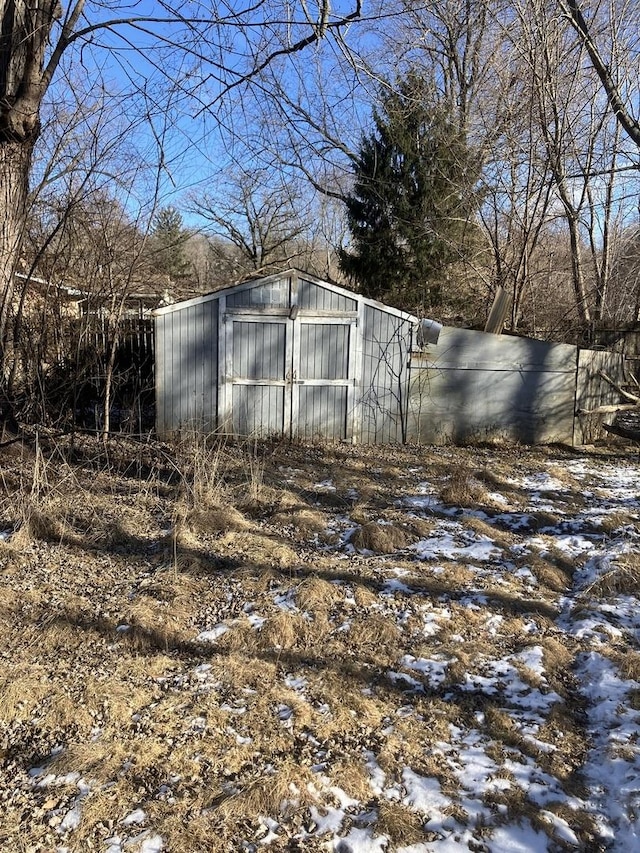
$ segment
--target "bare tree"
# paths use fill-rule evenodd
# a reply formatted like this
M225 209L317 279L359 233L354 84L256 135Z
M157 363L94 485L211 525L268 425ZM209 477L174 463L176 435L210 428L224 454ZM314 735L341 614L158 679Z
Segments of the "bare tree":
M216 193L207 192L193 199L193 209L208 223L211 234L226 239L238 250L242 263L241 273L267 272L279 268L295 266L303 249L300 239L309 228L308 203L292 181L274 184L274 178L265 169L243 170L237 165L222 183Z
M640 123L637 116L632 115L632 99L625 78L620 73L620 64L609 61L604 55L598 44L599 39L612 45L619 41L611 32L603 34L596 32L596 23L588 23L577 0L557 0L559 6L575 31L587 52L617 121L631 140L640 148ZM637 54L638 25L636 4L612 5L613 11L611 29L615 34L626 21L635 40L634 50ZM637 67L635 73L637 78Z
M83 62L83 51L139 49L140 62L187 98L195 98L201 109L215 115L225 94L248 83L274 61L297 53L333 33L338 38L347 25L360 16L362 0L355 0L346 12L334 10L330 0L321 0L313 5L301 0L300 5L274 0L232 8L224 2L166 4L161 0L149 6L148 14L134 14L132 5L111 6L108 15L103 4L74 0L64 8L58 0L36 0L31 5L22 0L0 0L0 204L3 210L0 225L0 345L5 340L14 288L14 277L26 228L29 177L36 143L41 131L41 106L64 56L71 64ZM137 87L139 80L122 59L123 71Z

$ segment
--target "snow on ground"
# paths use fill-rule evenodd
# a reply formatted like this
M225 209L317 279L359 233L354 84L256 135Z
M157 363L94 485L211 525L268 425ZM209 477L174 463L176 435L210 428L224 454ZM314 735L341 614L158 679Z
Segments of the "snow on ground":
M588 620L574 613L581 591L605 572L614 571L618 555L637 552L640 539L637 525L608 534L593 528L603 517L621 508L640 510L640 487L638 466L599 466L587 461L563 463L577 479L589 478L588 506L573 515L554 501L554 495L566 496L568 485L545 471L533 472L510 482L526 496L526 512L471 513L519 533L528 520L527 511L543 510L560 516L558 523L544 526L544 539L533 535L522 546L531 553L546 554L552 547L583 564L575 576L575 587L563 599L563 610L557 621L558 629L579 638L586 648L578 657L577 675L586 704L587 730L591 743L583 770L586 789L581 797L567 794L556 778L543 771L533 757L504 762L511 778L498 774L498 766L487 754L492 741L475 729L451 726L449 743L433 748L454 771L460 783L459 805L470 823L484 826L485 849L492 852L588 849L558 812L560 805L570 811L587 810L596 821L600 838L593 840L593 849L640 850L640 715L634 706L639 683L621 678L613 662L589 647L600 645L599 631L588 627L604 625L636 649L640 626L638 599L630 596L616 597L613 602L591 602L592 612ZM530 645L520 653L497 660L475 661L479 672L466 673L458 689L482 690L486 696L497 696L516 733L538 753L547 754L557 747L536 738L550 707L562 699L545 685L543 649ZM441 505L428 482L420 484L420 494L398 496L398 503L410 511L440 516L429 537L412 546L419 560L462 561L487 581L486 562L493 562L496 582L512 570L501 547L488 536L476 534L448 516L460 516L460 508ZM437 839L400 848L405 853L465 849L473 840L466 829L446 811L453 805L434 778L421 778L407 768L403 775L402 793L377 785L389 799L396 797L428 819L423 826L437 835ZM451 660L427 659L405 655L398 663L412 674L389 672L390 678L414 690L441 686ZM487 793L509 790L518 787L546 826L544 833L525 820L503 825L500 807L491 810L484 804ZM361 829L346 835L334 834L333 849L342 853L386 849L379 839ZM411 587L392 577L386 581L386 591L411 594ZM523 668L538 677L541 687L535 688L519 676ZM482 593L467 598L467 606L484 603ZM502 507L508 502L500 493L489 496ZM431 617L429 633L437 631L438 618Z
M411 620L420 626L422 641L383 675L400 694L395 718L389 718L380 736L391 738L402 724L425 725L424 698L437 696L444 706L456 702L469 712L439 726L420 765L407 766L393 778L370 746L361 748L371 794L378 804L349 796L324 774L329 760L318 742L315 765L317 804L309 806L310 819L285 843L280 815L264 815L262 840L245 844L244 850L303 850L318 842L333 853L419 853L470 850L500 853L576 850L640 850L640 703L638 682L621 672L620 661L627 649L637 650L640 637L640 593L613 585L605 595L599 586L616 575L625 559L638 567L640 487L638 462L549 457L545 470L527 470L505 482L505 490L487 492L494 509L448 506L439 499L437 485L423 479L409 492L396 494L396 511L431 523L429 534L397 552L374 557L379 589L371 608L404 628ZM539 583L535 561L554 553L578 566L571 586L527 613L514 604L509 616L485 608L488 601L501 597L507 607L514 595L534 596ZM157 853L168 849L144 808L124 814L103 843L106 853ZM80 776L57 776L42 766L30 768L31 784L40 789L74 785L78 790L57 823L58 853L74 850L72 837L93 782ZM195 642L214 645L244 622L256 631L264 630L268 614L252 601L241 614L217 612L217 620L194 631ZM554 762L566 736L559 723L566 704L578 703L588 745L574 767L561 773ZM330 717L334 710L315 702L309 678L291 671L284 682L293 699L273 709L283 728L295 728L301 705ZM400 806L419 817L422 837L407 844L392 844L389 833L377 827L381 803ZM543 634L575 649L575 667L566 675L566 690L552 689L547 664L548 647L540 641ZM372 554L351 544L356 525L346 509L335 510L329 526L336 534L334 545L317 545L345 559ZM248 694L245 701L219 706L229 714L228 736L240 745L250 742L240 723L253 698ZM344 590L344 608L335 631L350 635L358 609L346 579L333 582ZM271 602L283 613L307 617L291 591L274 585ZM502 656L495 654L507 620L520 623L519 643L506 645ZM454 563L461 569L458 593L437 584ZM192 681L210 692L208 665L204 660L191 674ZM603 521L624 509L627 522L619 528ZM572 487L561 471L580 485L580 501L570 501ZM334 493L335 483L326 479L314 484L317 490ZM190 724L194 732L203 731L207 720L196 716ZM375 695L376 685L362 688L363 696ZM518 501L502 493L510 486ZM481 695L482 703L464 701Z

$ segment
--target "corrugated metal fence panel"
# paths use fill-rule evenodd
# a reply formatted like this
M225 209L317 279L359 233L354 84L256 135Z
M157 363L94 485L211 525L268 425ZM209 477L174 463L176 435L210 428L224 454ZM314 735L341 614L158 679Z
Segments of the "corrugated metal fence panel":
M344 312L357 310L358 304L356 299L349 298L317 284L301 278L298 284L298 306L303 310L331 311Z
M350 328L348 324L337 325L302 323L300 327L300 356L299 379L324 379L328 380L343 379L348 378Z
M502 437L527 443L572 442L573 434L577 350L574 346L460 329L444 328L436 345L430 345L422 357L414 354L412 362L408 439L427 443L461 442Z
M587 444L607 436L607 432L602 428L603 423L612 423L616 413L596 414L590 413L601 405L616 405L621 402L621 397L612 385L603 377L603 373L620 386L624 381L624 355L619 352L580 350L578 356L578 363L576 393L576 419L574 440L576 444Z
M270 281L240 290L235 293L228 294L226 298L228 308L269 307L289 307L290 301L290 277Z
M362 380L359 401L360 411L361 439L363 443L395 443L405 441L409 372L407 368L411 338L410 322L365 304L362 314Z
M160 436L182 429L201 429L212 431L216 426L217 400L217 336L218 304L216 300L194 304L186 309L156 316L156 336L157 370L156 381L157 429Z
M247 322L234 320L232 341L233 351L233 367L234 377L255 380L283 380L285 373L285 345L286 327L284 323L266 322Z

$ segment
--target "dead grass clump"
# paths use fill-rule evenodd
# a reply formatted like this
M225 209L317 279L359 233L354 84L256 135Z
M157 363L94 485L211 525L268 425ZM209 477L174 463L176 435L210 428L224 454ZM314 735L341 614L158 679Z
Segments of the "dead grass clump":
M553 637L547 636L541 639L537 644L541 646L543 650L543 657L545 669L549 676L553 677L570 672L575 656L573 651L568 648L565 644Z
M557 703L551 707L544 723L540 727L537 736L540 740L554 746L555 750L538 757L539 763L563 783L565 790L579 796L583 795L583 782L579 781L580 771L584 764L589 748L589 741L580 720L580 708L573 704Z
M444 756L433 752L431 748L432 741L430 734L419 720L411 717L397 720L393 731L380 749L378 760L381 768L394 780L400 780L406 767L410 767L418 775L436 778L443 788L455 795L459 786Z
M309 687L309 693L313 695L314 701L320 704L326 704L330 710L329 714L321 716L316 722L317 736L326 739L337 737L343 738L347 734L362 735L365 731L376 732L383 727L383 720L388 717L389 706L383 697L362 694L363 672L362 667L353 666L354 674L345 662L338 666L327 666L322 678Z
M153 700L157 697L154 692L147 687L125 679L129 672L121 674L115 673L107 679L100 680L91 676L84 685L83 701L95 718L100 719L105 727L112 733L120 733L130 728L132 721L132 716L151 704ZM126 660L127 669L133 669L134 661Z
M71 691L67 692L64 687L58 684L49 694L43 701L41 712L41 719L44 727L53 730L64 729L72 722L75 727L89 732L93 719L88 708L79 704L76 696L70 695Z
M261 816L279 817L304 808L317 800L312 794L314 778L310 770L291 760L285 761L272 775L262 774L241 784L238 791L229 796L221 791L214 794L211 804L218 816L228 821L236 821L240 818L254 823Z
M527 558L527 564L537 579L540 584L554 592L566 592L571 586L572 573L569 569L565 562L560 565L543 558L535 554L530 554Z
M7 726L16 721L23 721L29 719L35 709L51 691L51 687L48 683L44 669L32 666L25 672L24 667L17 667L5 670L4 677L0 678L0 718Z
M144 594L160 602L165 602L178 606L172 608L172 615L186 619L193 615L193 605L205 595L208 590L208 585L202 580L187 574L171 571L159 571L140 583L140 589L144 591Z
M237 652L242 651L249 653L258 647L257 632L255 628L248 622L245 622L237 624L233 624L229 630L219 636L215 642L215 649L228 652Z
M398 646L401 635L401 630L395 620L377 613L356 617L352 621L347 641L352 649L362 651L369 650L382 653L387 657L397 658Z
M126 614L124 620L128 627L119 635L123 644L137 651L166 651L178 648L191 641L193 632L184 623L188 615L188 608L175 600L169 608L166 603L155 601L151 598L144 596L136 601Z
M549 804L549 810L568 823L579 838L583 840L584 849L589 849L596 850L602 847L602 840L599 826L595 816L584 810L577 810L562 803L557 803L553 804ZM562 840L556 838L555 840L562 844Z
M78 772L82 775L102 783L114 780L127 759L128 753L125 744L115 739L107 742L71 742L53 758L47 765L47 771L59 775L64 775L70 772ZM99 816L103 819L110 817L104 813Z
M21 597L16 591L9 587L3 585L2 594L0 597L0 618L8 622L14 618L19 612L21 608ZM0 544L0 551L2 546Z
M403 582L407 583L412 589L435 595L450 595L454 598L458 596L475 581L475 573L464 564L453 561L443 561L438 564L438 574L426 574L423 570L409 578L402 578ZM468 608L463 608L465 614L469 613Z
M326 514L319 510L314 508L303 506L304 507L290 508L277 512L271 517L271 521L276 524L284 526L291 526L306 535L324 532L328 526L328 520Z
M447 482L440 491L440 497L443 503L450 506L459 506L469 508L473 508L490 503L486 488L475 476L472 469L460 464L449 476Z
M285 611L281 611L267 619L258 631L258 646L263 649L290 649L298 645L303 645L306 634L306 622L300 614Z
M486 727L489 734L492 738L498 741L504 746L514 747L521 750L523 749L523 741L522 737L519 733L513 720L506 711L499 708L491 703L487 703L484 709L485 721Z
M186 516L186 524L194 533L207 534L216 534L228 531L243 531L249 529L251 525L240 510L231 505L223 506L195 507Z
M228 532L219 542L219 548L228 555L237 559L244 558L253 565L264 566L275 566L281 568L291 568L299 561L296 552L284 542L274 537L270 537L247 531L245 532Z
M176 451L175 469L180 476L180 491L190 506L203 506L219 505L224 502L226 490L225 476L229 466L229 459L226 446L201 434L195 433L184 435Z
M84 630L80 629L74 618L65 616L58 616L47 621L43 624L39 633L38 645L40 653L47 655L60 656L65 658L76 651L81 652L86 639Z
M436 520L429 518L420 518L408 517L407 519L406 526L415 540L419 540L427 538L431 535L436 525Z
M272 517L278 513L285 517L287 513L300 506L300 500L299 496L281 487L268 485L261 481L258 488L251 486L242 490L237 499L238 504L245 513L254 518L265 516Z
M612 569L601 576L582 592L582 596L589 595L600 598L605 598L617 595L632 595L637 594L640 587L640 557L636 555L623 555L616 563Z
M52 507L39 507L33 506L27 513L21 525L12 538L13 545L23 547L34 540L38 540L57 543L62 542L69 533L69 529L63 518L60 518L56 509Z
M249 597L263 594L274 590L290 580L290 573L285 573L272 566L259 566L251 565L249 566L240 566L234 569L233 577L239 581Z
M447 742L451 736L450 726L459 720L459 711L456 702L445 701L436 696L424 696L414 701L415 712L422 717L424 729L428 731L432 742L437 741Z
M157 813L153 816L153 826L165 843L164 849L169 850L173 853L226 853L236 847L232 836L235 826L229 828L221 821L213 817L210 811L204 810L198 799L182 797L169 809L156 807L149 811Z
M598 529L609 535L615 534L630 526L637 532L637 516L630 513L618 512L605 514L601 517Z
M348 759L344 758L333 763L329 771L329 777L335 786L344 791L350 798L364 803L368 802L372 795L371 777L364 763L359 759Z
M418 844L425 841L425 831L422 819L417 813L401 803L382 799L379 804L378 819L376 823L376 833L386 835L393 844L409 845Z
M361 525L355 530L350 539L350 544L360 551L368 551L385 554L391 554L409 545L409 538L405 529L390 523L368 522Z
M481 650L474 643L474 648L472 653L466 652L463 645L457 645L450 650L455 650L455 654L452 654L447 670L445 679L445 683L452 686L463 682L473 659L478 658L485 652L486 646Z
M379 596L364 584L356 584L354 591L354 599L359 609L370 607L379 604Z
M630 648L626 648L623 652L619 653L615 661L619 667L622 678L626 680L632 680L640 683L640 652Z
M307 578L299 584L296 590L296 602L298 607L304 611L315 612L319 610L327 610L337 601L344 598L344 594L341 588L335 584L316 576L312 576Z

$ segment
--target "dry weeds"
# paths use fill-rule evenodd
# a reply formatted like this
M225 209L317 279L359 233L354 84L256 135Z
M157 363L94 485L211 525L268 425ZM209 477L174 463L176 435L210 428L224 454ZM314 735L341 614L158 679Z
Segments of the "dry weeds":
M460 515L468 532L489 537L507 554L520 535L496 529L491 520L497 490L514 506L521 498L509 482L517 454L493 451L326 447L205 441L191 436L178 448L119 448L108 455L90 441L69 447L39 444L35 451L9 463L1 478L3 515L17 532L0 543L0 660L0 753L11 785L0 786L4 813L0 850L104 849L109 836L135 834L122 821L136 809L144 809L145 822L174 853L231 852L259 844L268 831L264 817L277 822L279 838L270 849L285 850L301 827L311 827L309 807L325 810L339 803L338 789L368 810L377 834L389 837L389 850L431 839L421 813L374 791L370 759L400 791L405 768L438 781L460 822L462 792L450 759L432 745L450 743L454 729L479 729L502 778L511 778L503 762L531 759L579 797L579 772L588 749L580 706L571 674L579 644L557 630L558 595L571 588L576 563L560 552L513 557L515 568L530 568L539 582L534 589L506 571L499 579L487 569L452 559L416 561L409 545L430 535L438 520L430 513L401 514L396 501L425 479L432 482L446 504L487 511L486 520ZM519 666L523 682L559 693L536 737L554 748L545 754L524 737L500 697L469 689L468 676L530 644L543 648L544 676ZM638 592L640 564L629 552L584 593L584 600ZM511 821L525 816L548 833L522 789L515 785L486 796ZM640 654L613 644L607 653L625 679L640 681ZM584 811L555 808L589 849L595 837L592 819ZM78 773L90 787L81 802L81 823L66 835L58 827L78 795ZM403 664L405 654L447 670L440 682ZM634 521L631 513L607 517L604 527L612 534ZM530 527L539 529L557 522L554 514L536 513ZM343 548L346 519L357 528L349 542L359 553ZM577 486L559 468L553 472L570 491ZM144 462L144 480L129 475ZM412 679L402 683L389 675L400 671ZM218 627L215 640L196 639ZM310 850L325 842L308 836Z

